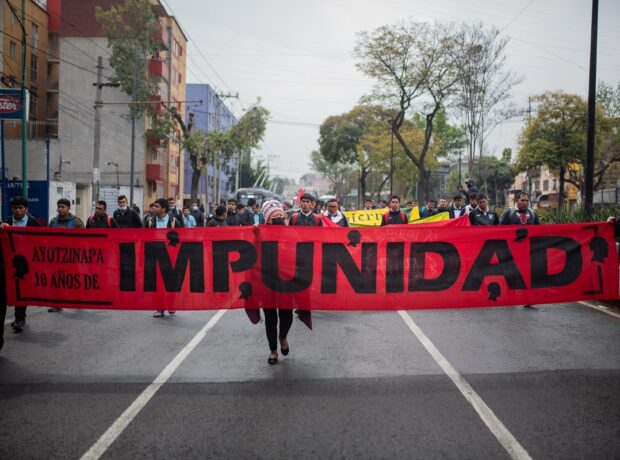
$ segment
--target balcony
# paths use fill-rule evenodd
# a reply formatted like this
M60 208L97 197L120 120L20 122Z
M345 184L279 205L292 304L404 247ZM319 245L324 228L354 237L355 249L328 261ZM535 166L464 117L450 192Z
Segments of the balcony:
M150 129L146 131L146 142L147 146L156 148L160 147L162 142L160 138L156 135L154 131Z
M164 59L152 59L148 61L148 72L150 76L162 78L168 81L169 78L167 61Z
M146 165L146 180L154 181L159 182L164 182L164 173L163 169L164 169L162 165L157 163L151 163Z
M153 102L152 103L148 105L148 109L149 113L160 113L165 111L165 109L161 96L151 96L149 100Z
M169 35L168 32L167 28L165 26L161 26L161 28L156 31L152 36L152 39L158 43L160 47L161 50L168 50Z

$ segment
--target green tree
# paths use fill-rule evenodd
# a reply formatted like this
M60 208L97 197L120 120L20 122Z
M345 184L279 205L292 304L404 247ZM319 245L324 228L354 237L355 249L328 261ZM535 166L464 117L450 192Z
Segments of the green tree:
M257 147L263 139L269 114L268 110L257 104L249 110L227 131L204 131L187 129L183 123L180 115L175 112L177 119L181 126L183 133L183 146L189 154L189 162L192 168L191 193L192 202L197 199L199 182L202 174L206 173L209 164L219 165L223 161L227 161L236 155L239 163L243 166L240 170L240 177L241 183L250 184L255 181L247 180L251 174L243 173L244 169L251 168L251 163L243 165L241 158L243 152L249 151ZM193 120L193 114L190 114L190 119Z
M342 200L347 193L346 184L347 183L347 179L354 170L353 164L349 162L347 163L339 161L333 162L328 161L319 151L315 150L310 154L310 167L315 171L321 174L329 180L332 185L334 194Z
M580 96L557 91L544 93L531 99L538 104L537 114L526 125L519 137L520 150L516 164L517 171L523 171L534 167L546 166L559 175L559 206L563 207L564 193L564 183L569 182L579 189L583 188L583 176L578 168L569 167L570 164L585 164L587 125L587 104ZM612 165L620 161L620 152L612 147L613 142L605 149L601 149L602 139L613 139L613 123L605 114L602 108L598 105L596 116L597 121L596 136L595 163L598 167L594 174L595 178L594 189L598 188L602 181L605 171Z
M359 172L359 195L360 199L365 196L367 187L367 179L372 166L368 151L362 147L362 140L368 133L372 127L377 127L381 130L389 132L390 112L381 106L360 105L348 112L340 115L328 117L320 126L319 151L327 163L334 165L339 163L346 164L355 164Z
M431 24L409 21L390 26L383 26L371 32L366 31L359 34L355 52L358 61L356 65L359 70L376 82L373 91L368 98L396 108L392 128L395 136L406 155L419 171L419 182L422 195L427 196L431 170L428 167L427 157L432 151L435 118L440 110L457 93L464 59L463 52L457 29L453 24ZM423 143L418 146L409 144L402 134L401 129L406 126L405 122L412 111L419 113L423 122Z
M113 5L108 9L97 6L95 11L96 19L108 39L108 46L113 50L109 61L114 73L110 80L114 83L119 83L124 92L129 95L133 95L135 83L135 101L148 101L151 95L156 94L157 84L146 72L148 58L159 58L159 52L163 50L163 45L155 38L162 27L152 10L149 0L125 0L123 4ZM137 104L134 108L137 115L144 113L146 105Z

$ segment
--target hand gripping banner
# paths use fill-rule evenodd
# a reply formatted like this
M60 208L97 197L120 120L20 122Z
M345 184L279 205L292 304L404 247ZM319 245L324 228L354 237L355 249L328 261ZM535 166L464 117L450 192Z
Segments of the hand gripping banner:
M618 258L615 248L612 225L603 223L529 226L456 227L437 224L401 225L378 228L326 228L269 226L162 230L150 229L86 230L11 228L0 231L9 306L39 305L81 308L202 310L206 309L267 307L334 310L375 310L457 308L552 303L591 299L618 299Z

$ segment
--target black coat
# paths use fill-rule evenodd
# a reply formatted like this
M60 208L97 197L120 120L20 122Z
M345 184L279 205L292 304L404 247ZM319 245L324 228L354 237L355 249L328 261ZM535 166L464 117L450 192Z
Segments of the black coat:
M113 214L113 218L118 224L119 228L143 228L144 226L142 221L139 215L136 211L131 208L128 208L127 211L123 212L119 209L115 210Z

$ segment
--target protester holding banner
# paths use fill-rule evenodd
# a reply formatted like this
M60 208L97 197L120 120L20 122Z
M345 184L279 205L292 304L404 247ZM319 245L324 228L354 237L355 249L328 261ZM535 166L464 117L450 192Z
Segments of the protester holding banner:
M181 225L179 221L169 210L169 201L163 198L159 198L153 204L153 212L148 219L145 226L148 228L181 228ZM164 310L156 310L152 317L159 318L164 317ZM168 311L170 315L174 315L176 311L172 309Z
M71 204L69 200L65 198L62 198L57 201L57 216L51 219L47 227L56 228L85 228L84 224L80 218L73 215L70 211Z
M313 212L313 205L314 197L308 193L304 193L300 199L300 210L296 213L292 215L288 225L297 226L323 226L323 222L321 216ZM264 216L265 222L267 222L266 216Z
M428 199L426 205L422 211L421 210L420 216L422 219L430 217L436 214L436 200L432 199Z
M461 194L457 194L453 196L453 201L448 208L450 219L458 218L466 214L465 206L463 206L463 198Z
M41 227L40 223L38 219L28 213L28 207L29 203L27 199L20 196L12 199L11 204L12 214L1 223L0 226L3 229L10 226L19 227ZM22 331L26 321L26 307L15 306L15 317L11 325L15 333L23 332ZM4 308L6 309L6 304Z
M293 310L288 309L264 308L266 332L270 350L270 354L267 361L271 365L277 364L278 360L277 343L279 338L280 346L281 355L287 356L290 350L287 338L288 333L292 325L293 319ZM285 225L284 216L284 211L280 202L276 200L265 201L262 207L262 212L266 225ZM280 322L280 330L278 335L278 318ZM305 194L300 201L303 203ZM312 200L308 200L308 206Z
M444 198L440 198L439 201L437 208L434 213L435 214L436 214L444 212L448 212L448 207L447 200Z
M509 208L505 210L500 219L499 225L535 225L540 224L539 218L533 210L529 208L529 196L524 192L519 192L516 197L516 206L513 208Z
M469 217L470 221L473 226L488 225L499 225L499 219L496 212L489 209L488 204L488 197L484 194L479 194L476 198L477 207L469 213ZM471 203L471 197L470 200Z
M381 222L381 226L400 224L407 224L408 222L407 216L400 209L400 199L397 195L393 195L390 199L390 206L389 211L385 213Z
M48 225L51 228L60 228L79 229L85 227L81 219L71 214L70 209L71 204L69 200L65 198L62 198L57 201L57 216L51 219ZM47 310L51 313L63 311L61 307L52 307Z
M339 209L338 200L334 198L327 200L327 209L323 214L330 219L334 223L341 227L349 227L349 223L346 217Z
M536 225L540 224L539 218L533 210L529 208L529 197L527 193L523 192L519 192L516 196L516 206L513 208L509 208L505 210L500 219L499 225ZM530 303L523 306L529 308L535 308Z

